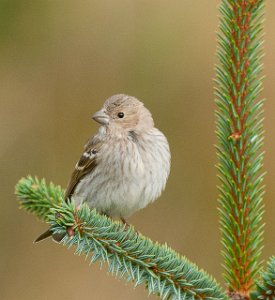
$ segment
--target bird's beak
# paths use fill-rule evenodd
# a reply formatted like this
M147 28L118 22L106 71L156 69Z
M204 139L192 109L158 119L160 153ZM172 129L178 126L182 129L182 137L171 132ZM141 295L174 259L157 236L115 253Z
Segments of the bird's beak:
M109 117L104 110L105 109L101 109L101 110L95 113L92 117L92 119L99 123L99 124L106 125L109 123Z

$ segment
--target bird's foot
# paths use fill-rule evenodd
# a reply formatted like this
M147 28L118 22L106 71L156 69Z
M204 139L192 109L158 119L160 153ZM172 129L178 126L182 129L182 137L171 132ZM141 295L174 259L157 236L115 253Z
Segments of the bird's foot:
M122 222L125 226L125 229L127 229L131 226L127 223L127 221L122 217L120 218Z
M127 223L127 221L123 218L122 217L120 218L122 222L125 226L125 229L123 230L127 231L129 229L130 225L131 224ZM139 236L140 234L139 230L138 232L134 227L132 227L137 235Z

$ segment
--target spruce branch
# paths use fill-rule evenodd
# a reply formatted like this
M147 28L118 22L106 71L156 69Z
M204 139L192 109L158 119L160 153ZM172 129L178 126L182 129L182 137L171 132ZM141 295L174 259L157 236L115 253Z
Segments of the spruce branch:
M254 299L265 300L274 300L275 298L275 256L272 256L268 262L267 266L267 270L264 272L262 272L261 277L262 281L261 282L257 282L257 291L254 296Z
M260 269L259 257L261 253L263 230L262 216L264 211L262 199L264 193L262 165L263 157L262 147L263 141L263 100L257 99L262 88L262 79L258 77L262 69L261 59L263 55L262 42L262 17L264 5L264 0L222 0L220 7L220 31L218 35L218 54L219 63L216 67L216 87L215 91L217 108L216 115L216 131L218 139L217 154L219 162L218 167L220 183L219 189L220 193L219 197L220 225L222 233L222 237L225 278L229 295L237 295L242 299L249 299L249 293L254 284Z
M132 226L128 227L92 210L86 205L76 208L73 203L65 203L64 194L60 187L51 184L47 186L44 180L40 180L29 176L20 180L16 187L16 194L19 199L20 206L30 212L49 223L53 232L66 234L61 243L68 247L75 246L75 253L85 255L91 263L97 261L109 263L109 273L134 282L134 285L145 284L149 292L159 295L163 299L199 299L203 300L226 299L225 295L215 280L187 259L181 256L166 245L156 243L136 232Z
M56 205L61 205L64 197L64 192L60 186L55 186L51 181L48 187L46 183L45 179L40 180L36 177L32 178L30 175L25 178L22 178L18 183L15 188L15 193L19 198L20 208L23 208L29 212L34 214L41 220L46 222L49 221L49 215L52 208Z

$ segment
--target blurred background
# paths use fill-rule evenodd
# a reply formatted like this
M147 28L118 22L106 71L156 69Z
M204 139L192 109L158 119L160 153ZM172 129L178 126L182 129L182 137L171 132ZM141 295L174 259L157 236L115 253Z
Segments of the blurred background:
M85 141L97 130L98 126L91 118L92 113L99 109L106 98L115 93L125 93L139 97L152 112L157 126L167 135L172 153L172 170L166 190L158 201L128 219L141 232L155 241L165 242L216 277L221 281L220 233L218 227L216 161L214 146L216 142L214 120L213 86L216 40L215 32L218 26L218 5L220 1L154 0L128 1L124 0L108 1L39 0L35 1L0 0L0 80L1 98L0 121L1 195L0 300L91 299L146 299L148 295L143 285L133 290L132 285L106 274L106 266L101 271L98 263L89 267L82 257L74 256L72 251L48 241L34 246L32 242L47 226L19 209L14 194L14 186L21 177L30 174L45 178L65 187ZM267 1L265 29L266 33L265 88L263 95L268 100L265 105L265 148L266 152L265 161L267 193L265 198L266 214L264 259L275 253L274 226L275 200L275 137L274 115L275 71L275 1Z

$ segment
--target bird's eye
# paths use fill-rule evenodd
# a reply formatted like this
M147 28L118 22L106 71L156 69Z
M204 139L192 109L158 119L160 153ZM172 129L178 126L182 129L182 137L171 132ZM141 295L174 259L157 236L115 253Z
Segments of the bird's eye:
M120 118L123 118L124 117L124 113L122 112L120 112L116 115Z

